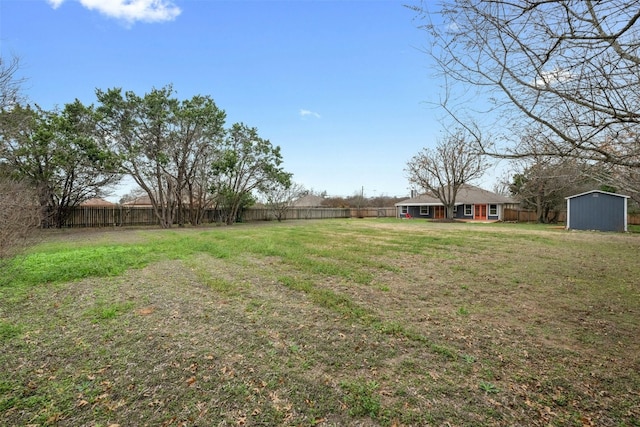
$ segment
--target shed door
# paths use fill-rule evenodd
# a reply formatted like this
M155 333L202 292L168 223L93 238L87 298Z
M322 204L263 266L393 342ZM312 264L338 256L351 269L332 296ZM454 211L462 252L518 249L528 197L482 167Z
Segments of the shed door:
M474 219L482 220L486 220L487 218L487 205L475 205L475 212Z

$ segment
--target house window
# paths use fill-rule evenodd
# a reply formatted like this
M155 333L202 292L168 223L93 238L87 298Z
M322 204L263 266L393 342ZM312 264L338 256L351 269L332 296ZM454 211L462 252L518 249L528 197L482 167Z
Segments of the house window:
M408 211L408 206L401 206L401 212L402 214L406 214Z
M420 206L420 214L421 216L425 216L429 215L429 206Z
M495 205L489 205L489 215L493 216L497 216L498 212L497 205L493 204Z
M466 205L465 203L464 208L464 215L467 216L472 216L472 205Z
M457 213L458 209L458 205L454 205L453 212L455 214Z

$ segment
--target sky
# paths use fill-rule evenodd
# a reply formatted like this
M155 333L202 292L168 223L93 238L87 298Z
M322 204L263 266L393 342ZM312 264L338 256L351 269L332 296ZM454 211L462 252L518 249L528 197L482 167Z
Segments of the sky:
M0 5L0 53L3 58L20 57L20 75L27 79L22 89L29 101L49 110L78 99L86 105L96 103L95 89L117 88L132 91L141 96L153 89L172 84L178 99L188 99L195 95L209 95L227 115L227 128L237 121L258 129L259 136L281 147L285 170L293 174L293 180L306 188L336 196L348 196L364 191L364 197L409 195L410 188L404 169L410 158L426 147L434 147L443 134L439 111L430 102L439 97L439 86L424 50L426 37L405 1L387 0L286 0L1 0ZM129 191L126 184L115 190L114 198ZM486 180L478 184L490 190L492 182Z

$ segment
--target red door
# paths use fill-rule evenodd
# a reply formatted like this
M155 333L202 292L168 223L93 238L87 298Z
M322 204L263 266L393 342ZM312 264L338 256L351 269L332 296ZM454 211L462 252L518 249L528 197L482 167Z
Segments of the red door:
M486 220L487 218L487 205L475 205L475 212L474 219L479 220Z
M434 219L441 219L445 218L445 213L444 206L434 206Z

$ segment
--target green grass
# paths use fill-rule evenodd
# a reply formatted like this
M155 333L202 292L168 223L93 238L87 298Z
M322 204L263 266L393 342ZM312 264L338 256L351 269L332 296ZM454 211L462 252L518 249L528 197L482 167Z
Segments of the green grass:
M341 388L345 391L346 395L344 400L350 415L356 417L368 416L375 419L380 413L382 404L381 399L378 393L379 384L374 381L366 381L358 379L353 381L345 381L340 384Z
M628 231L632 233L640 233L640 225L628 225Z
M116 319L116 318L129 311L133 308L133 303L108 303L101 299L96 301L95 305L86 311L86 313L92 320L95 323L106 320Z
M133 419L139 425L502 425L583 425L585 419L595 425L640 426L640 344L636 334L640 328L639 239L637 234L566 232L560 228L535 224L449 224L415 221L354 219L260 224L183 230L69 231L48 234L44 242L12 261L0 280L0 425L130 425Z
M8 341L20 335L22 331L22 327L21 326L10 323L4 321L0 321L0 342Z

